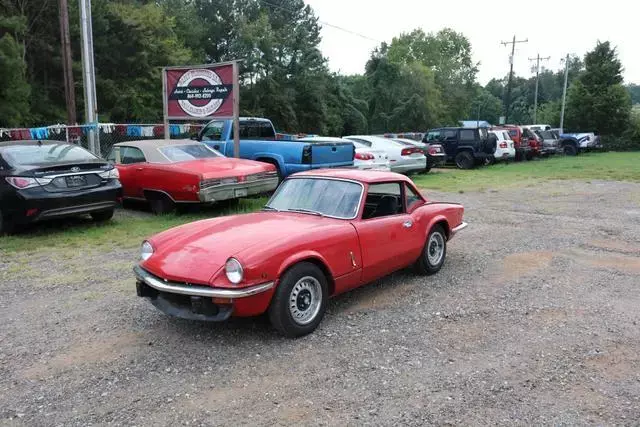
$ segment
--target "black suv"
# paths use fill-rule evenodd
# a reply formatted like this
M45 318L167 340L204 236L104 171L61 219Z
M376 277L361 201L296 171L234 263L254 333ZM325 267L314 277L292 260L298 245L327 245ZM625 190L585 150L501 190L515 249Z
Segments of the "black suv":
M493 156L496 148L496 139L489 136L486 128L480 128L444 127L429 130L423 139L423 143L439 143L443 145L448 163L455 163L458 168L463 169L471 169L477 164L482 163Z

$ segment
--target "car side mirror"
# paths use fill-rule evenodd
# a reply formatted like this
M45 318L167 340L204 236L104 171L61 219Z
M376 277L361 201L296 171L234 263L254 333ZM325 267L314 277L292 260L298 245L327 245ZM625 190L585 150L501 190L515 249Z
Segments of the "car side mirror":
M190 137L191 140L197 141L201 141L200 135L198 134L192 134Z

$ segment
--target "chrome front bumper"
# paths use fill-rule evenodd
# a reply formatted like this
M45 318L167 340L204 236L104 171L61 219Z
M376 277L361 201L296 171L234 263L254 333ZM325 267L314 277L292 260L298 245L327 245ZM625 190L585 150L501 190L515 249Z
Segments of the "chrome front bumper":
M245 288L236 289L216 288L199 285L190 285L183 283L170 282L156 277L137 265L133 270L136 276L137 280L158 291L167 293L194 296L217 298L224 298L233 299L249 297L266 291L274 287L275 283L272 281Z
M200 190L199 195L200 201L204 203L220 201L265 193L276 189L280 180L277 176L272 178L264 178L259 180L217 185Z
M452 229L450 233L450 237L448 238L452 238L455 234L464 229L468 226L468 223L464 222L462 222L462 223Z

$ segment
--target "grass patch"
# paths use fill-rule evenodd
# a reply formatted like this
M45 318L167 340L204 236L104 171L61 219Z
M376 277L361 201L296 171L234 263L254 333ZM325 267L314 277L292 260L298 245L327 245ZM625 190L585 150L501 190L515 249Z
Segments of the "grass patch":
M130 248L139 245L144 238L172 227L203 219L239 213L246 213L258 210L264 206L268 199L264 198L242 199L237 205L223 208L215 207L198 209L186 214L179 214L159 216L139 215L132 215L126 212L116 214L113 220L102 224L95 223L89 218L73 218L57 221L38 223L15 235L0 237L0 253L23 252L33 252L44 249L59 249L69 251L90 247L100 250L101 245L107 251L115 247Z
M534 186L542 181L561 180L606 180L640 182L640 152L627 152L625 153L587 153L574 157L560 156L527 162L523 162L506 164L502 163L470 170L450 170L440 171L436 170L424 175L412 176L413 180L419 187L449 192L478 191L486 189L497 189L501 188Z

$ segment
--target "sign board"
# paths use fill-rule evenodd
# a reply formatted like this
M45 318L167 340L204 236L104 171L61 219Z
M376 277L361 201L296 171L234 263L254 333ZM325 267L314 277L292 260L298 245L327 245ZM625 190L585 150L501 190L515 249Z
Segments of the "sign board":
M499 123L500 125L504 125L505 124L505 120L506 120L505 116L500 116L499 119Z
M169 139L169 120L199 120L208 121L215 118L234 120L234 153L238 158L239 152L239 142L238 125L239 103L238 65L236 61L230 62L193 66L165 67L162 72L163 84L163 96L165 139Z

